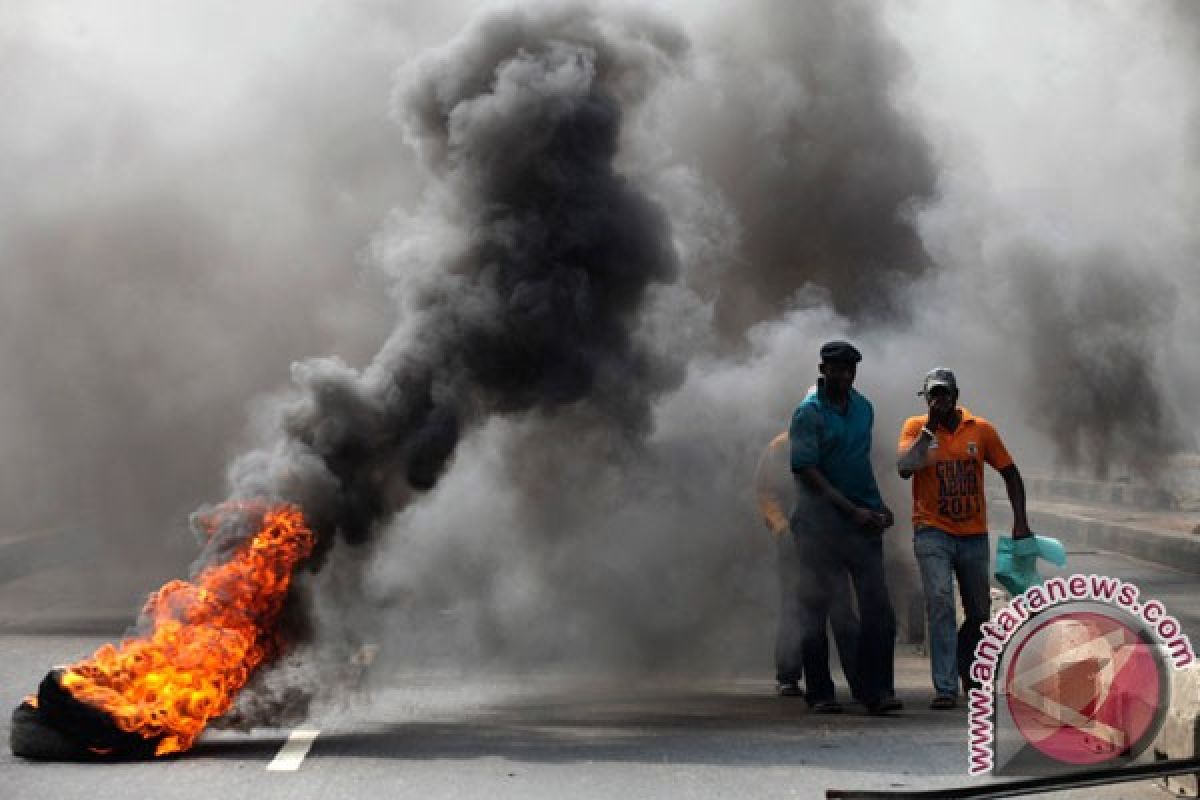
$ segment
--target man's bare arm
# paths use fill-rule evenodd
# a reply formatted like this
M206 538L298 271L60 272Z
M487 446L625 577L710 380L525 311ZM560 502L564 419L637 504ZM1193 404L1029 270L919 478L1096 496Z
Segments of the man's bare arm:
M1016 465L1013 464L999 471L1005 483L1008 498L1013 512L1013 539L1020 539L1031 535L1026 512L1026 495L1023 480Z
M805 485L825 498L836 508L856 524L862 527L881 530L892 525L893 519L890 511L878 512L857 506L845 497L816 467L809 466L798 469L794 472Z
M768 488L759 487L756 494L761 516L769 530L777 536L781 536L787 532L789 526L787 516L783 509L783 505L777 493Z
M922 428L916 439L906 452L901 455L896 463L899 474L902 479L908 479L918 470L924 466L930 445L934 439L933 434L927 426Z

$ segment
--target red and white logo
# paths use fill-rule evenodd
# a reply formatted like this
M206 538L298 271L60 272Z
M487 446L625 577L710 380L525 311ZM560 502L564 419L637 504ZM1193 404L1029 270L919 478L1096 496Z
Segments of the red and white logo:
M1029 745L1046 757L1060 763L1082 767L1137 756L1153 738L1161 724L1166 697L1165 666L1155 644L1139 627L1110 610L1065 610L1035 625L1011 653L1000 689L1015 728Z

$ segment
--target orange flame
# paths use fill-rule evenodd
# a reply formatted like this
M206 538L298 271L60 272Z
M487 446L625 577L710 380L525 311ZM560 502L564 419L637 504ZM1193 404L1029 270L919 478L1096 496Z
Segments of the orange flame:
M124 639L118 648L106 643L89 658L65 669L60 684L80 701L108 713L120 729L150 738L163 737L156 749L157 756L188 749L209 721L229 710L235 696L258 666L275 655L280 645L275 634L276 622L286 598L295 567L311 553L315 539L298 508L287 504L263 508L261 525L255 535L225 563L205 568L192 581L172 580L149 598L143 612L153 626L147 635ZM233 513L247 513L245 505L227 507Z

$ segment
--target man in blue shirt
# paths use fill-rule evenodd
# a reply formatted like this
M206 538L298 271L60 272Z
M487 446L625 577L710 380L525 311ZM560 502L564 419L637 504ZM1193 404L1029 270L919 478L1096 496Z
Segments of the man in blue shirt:
M883 713L902 707L889 693L894 657L895 622L883 571L882 532L894 523L893 515L883 502L872 471L870 456L874 411L869 401L852 388L861 353L846 341L830 341L821 347L818 383L795 411L789 430L792 472L797 482L798 502L790 523L808 572L802 599L803 668L807 678L807 700L817 713L840 713L829 668L826 629L832 593L845 586L845 576L848 572L857 598L861 623L857 652L861 699L870 714Z

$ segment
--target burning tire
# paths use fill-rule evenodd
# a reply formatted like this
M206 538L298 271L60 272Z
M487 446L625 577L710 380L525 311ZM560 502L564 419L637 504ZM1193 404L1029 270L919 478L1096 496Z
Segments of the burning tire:
M10 743L14 754L28 758L64 760L148 759L188 750L209 722L229 710L236 695L256 669L275 658L285 644L279 621L297 565L311 554L315 538L298 507L285 504L239 502L218 509L211 536L223 525L232 529L239 546L197 572L191 581L171 580L149 598L139 619L140 633L100 647L92 657L48 673L39 685L37 697L15 709Z
M120 730L109 715L77 700L60 685L61 670L51 670L39 685L36 706L25 701L14 710L9 744L14 755L34 760L81 761L144 759L153 757L158 741Z
M82 745L45 723L35 707L24 702L13 711L10 735L10 746L13 754L27 759L63 761L90 760L91 754Z

